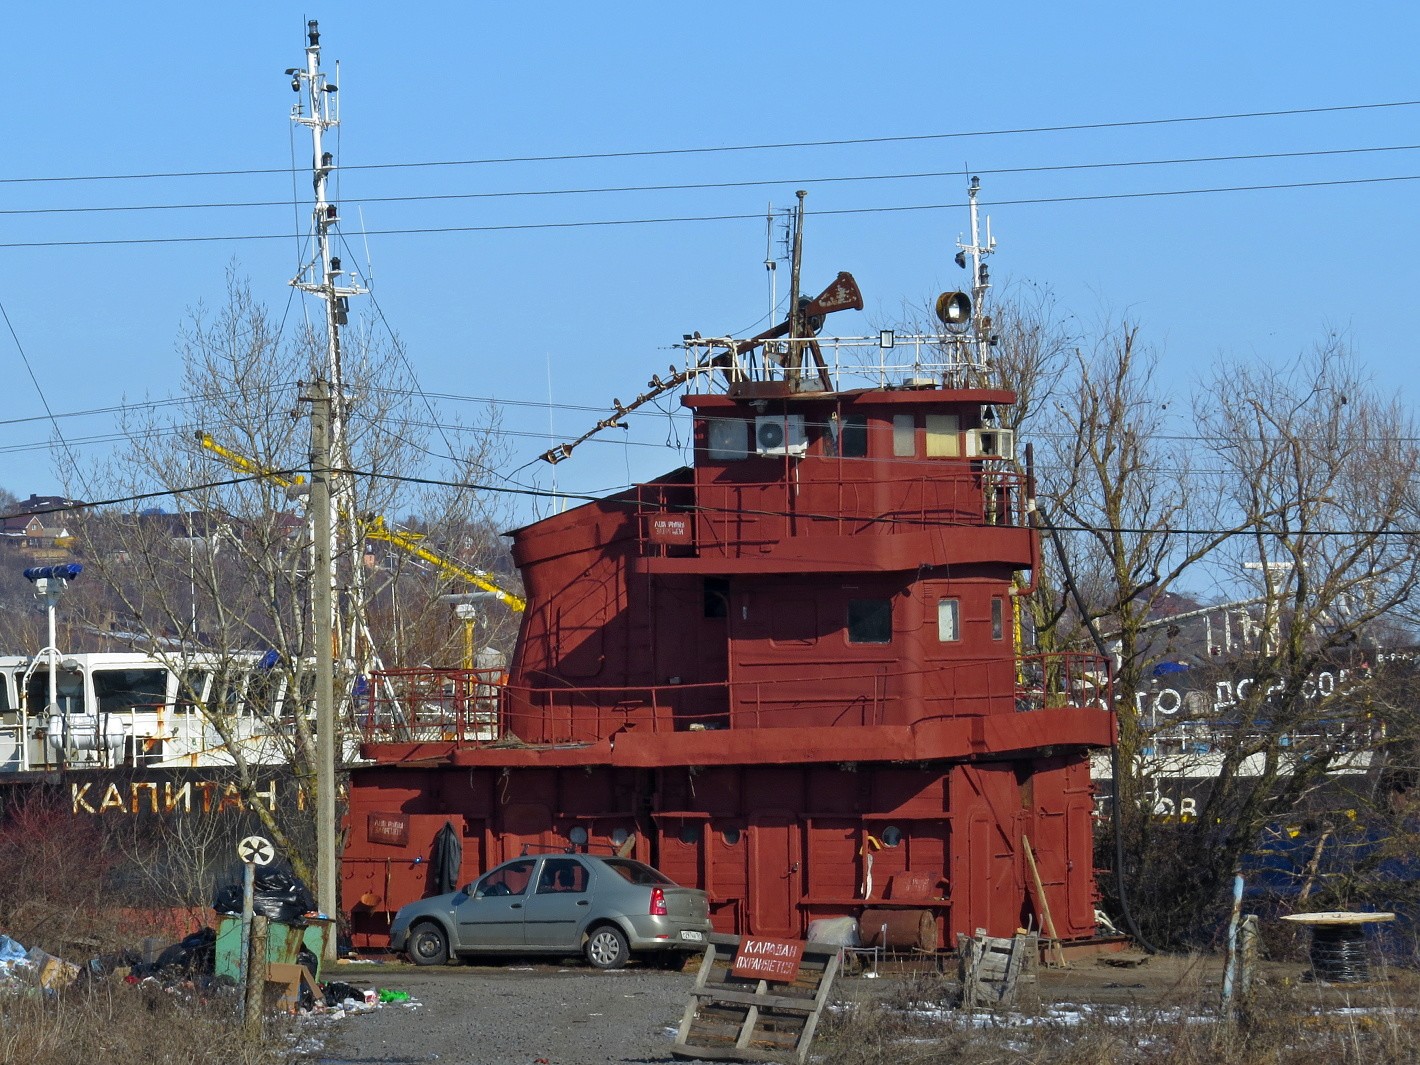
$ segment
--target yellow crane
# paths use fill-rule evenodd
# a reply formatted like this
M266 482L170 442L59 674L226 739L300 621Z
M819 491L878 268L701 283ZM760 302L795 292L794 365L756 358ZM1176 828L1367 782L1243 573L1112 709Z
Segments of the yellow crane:
M515 612L524 612L527 604L522 597L501 586L490 573L462 562L425 546L423 534L391 528L382 515L372 515L361 521L361 531L364 537L390 543L404 552L433 566L442 574L468 583L502 602ZM199 443L238 471L262 477L284 488L296 488L306 483L300 475L290 476L263 466L254 460L218 442L208 433L200 430L195 434Z
M363 531L366 537L391 543L412 556L433 565L442 573L465 581L504 603L517 613L526 610L526 600L499 585L487 571L467 565L424 546L421 541L425 539L422 534L389 528L383 517L376 515L366 519Z

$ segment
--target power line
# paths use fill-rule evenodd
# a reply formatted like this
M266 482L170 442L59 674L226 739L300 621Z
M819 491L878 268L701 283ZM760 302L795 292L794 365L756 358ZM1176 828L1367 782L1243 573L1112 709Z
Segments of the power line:
M1397 101L1246 112L982 130L820 140L581 153L493 157L469 159L348 165L344 170L370 170L639 158L696 155L808 148L918 142L1128 128L1351 112L1417 106L1420 100ZM157 172L2 178L0 184L79 182L287 174L293 167Z
M1119 201L1243 192L1287 190L1372 185L1420 180L1420 175L1397 175L1380 177L1210 187L1185 189L988 200L979 201L986 206L1010 206ZM368 230L365 236L485 233L543 230L561 230L703 222L763 220L763 213L698 215L462 226L420 227ZM292 239L292 234L271 233L222 235L14 242L0 243L0 249L161 245ZM967 204L955 202L861 208L845 208L814 211L815 218L903 213L962 209Z
M350 476L408 484L502 494L613 504L639 510L648 505L634 499L617 499L604 494L577 493L502 484L484 484L346 468L333 471ZM289 477L310 472L300 466L179 487L159 489L93 501L77 502L25 511L27 515L80 512L160 498L171 498L222 488L264 481L275 475ZM1420 528L1370 528L1289 530L1282 532L1263 527L1257 520L1226 528L1168 528L1169 535L1224 537L1261 535L1304 539L1360 536L1382 538L1420 536ZM866 519L870 524L881 525L977 528L977 524L895 516L880 516ZM1055 524L1057 531L1078 533L1111 532L1127 535L1159 535L1161 530L1147 527L1103 526L1075 526ZM785 517L789 512L771 509L686 506L683 511L715 514ZM795 512L800 518L833 520L842 515Z
M676 191L699 191L813 184L841 184L909 180L934 180L961 176L961 170L810 177L789 177L773 179L610 186L363 197L346 198L345 203L371 204L410 203ZM973 174L991 176L1066 172L1231 162L1268 161L1398 152L1420 150L1420 145L1394 145L1352 148L1204 156L973 169ZM0 216L18 216L263 208L287 206L288 200L265 200L257 201L218 201L189 203L53 207L0 209Z

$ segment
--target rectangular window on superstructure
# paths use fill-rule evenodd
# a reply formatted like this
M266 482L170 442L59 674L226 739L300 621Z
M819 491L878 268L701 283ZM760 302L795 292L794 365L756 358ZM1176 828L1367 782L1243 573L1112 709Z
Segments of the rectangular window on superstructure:
M992 597L992 640L1003 640L1005 628L1005 601L999 597Z
M939 641L944 642L952 642L960 640L960 614L959 599L941 599L938 603L937 617Z
M899 414L892 417L893 455L897 457L914 457L916 453L915 426L915 416L911 414Z
M730 461L744 458L748 456L749 422L741 418L710 418L706 420L708 457L713 460Z
M92 675L99 713L125 712L134 709L155 710L166 704L168 672L164 669L95 669Z
M890 599L857 599L849 601L847 613L848 642L855 644L889 644L892 640L892 612Z
M954 414L926 414L925 419L925 444L927 457L960 457L959 415Z
M866 415L852 415L843 419L840 434L840 455L845 458L861 458L868 456L868 428Z

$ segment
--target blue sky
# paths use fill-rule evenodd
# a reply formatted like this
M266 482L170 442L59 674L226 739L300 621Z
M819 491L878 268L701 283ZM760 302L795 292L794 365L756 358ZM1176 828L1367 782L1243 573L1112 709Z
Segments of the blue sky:
M306 16L320 19L325 69L339 61L343 121L335 151L345 167L942 134L1384 103L1420 98L1414 63L1420 8L1402 3L1092 4L820 3L368 5L68 4L59 18L34 5L14 5L5 15L0 254L0 357L10 383L0 429L0 485L22 495L57 491L44 407L21 362L22 348L54 413L68 414L168 397L179 374L173 340L190 307L219 300L232 261L279 316L286 306L310 181L284 173L75 181L33 179L288 168L307 164L307 140L291 131L287 68L302 64ZM1420 106L1247 119L848 145L600 159L348 170L339 176L345 237L360 260L367 242L378 308L407 344L421 389L446 396L441 408L470 419L484 396L503 400L516 466L587 427L613 397L628 399L673 361L682 332L755 332L766 309L763 219L504 230L485 227L761 213L809 187L804 288L815 292L843 268L858 277L867 309L832 319L838 332L868 333L963 278L951 261L967 215L961 208L833 215L826 212L963 203L966 172L980 173L998 241L992 274L1044 284L1081 320L1129 313L1162 352L1161 381L1184 395L1221 352L1280 364L1333 327L1345 331L1383 387L1413 400L1418 181L1010 205L1004 201L1420 176L1417 150L1064 172L990 173L1031 167L1420 145ZM557 467L555 485L570 492L608 489L682 463L682 434L656 414ZM716 189L468 198L473 194L753 180L774 184ZM112 412L61 419L65 437L111 448ZM50 214L56 208L255 202L274 206ZM829 182L821 179L944 172L943 178ZM551 488L555 471L534 465L517 479Z

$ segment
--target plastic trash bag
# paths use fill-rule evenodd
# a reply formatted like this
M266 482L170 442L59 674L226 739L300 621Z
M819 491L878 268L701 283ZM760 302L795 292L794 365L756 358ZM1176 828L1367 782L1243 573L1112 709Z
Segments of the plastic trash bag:
M213 974L215 966L216 932L210 928L203 928L164 950L150 968L153 975L177 976L181 975L192 976ZM134 967L135 975L139 967Z
M347 983L336 981L330 981L323 986L324 1000L325 1004L330 1007L337 1007L347 1000L352 1000L363 1005L364 1001L363 991Z
M25 959L27 955L26 949L6 935L0 935L0 965L21 961Z
M298 922L303 915L316 909L317 903L306 885L288 869L269 866L257 869L254 880L253 912L269 919L289 924ZM216 912L238 914L242 913L243 893L242 880L240 876L234 881L218 888L212 905Z

